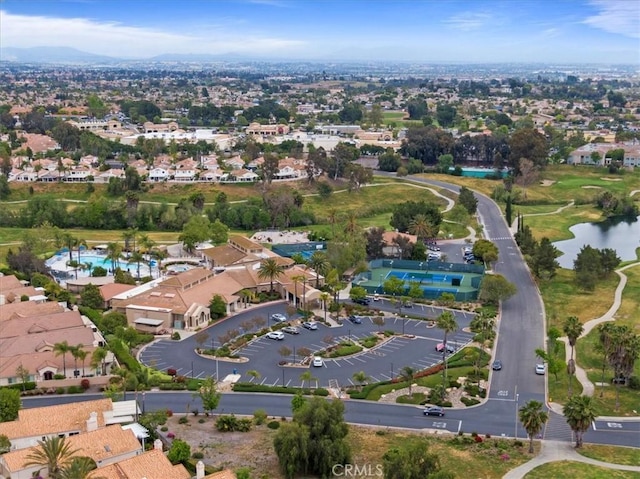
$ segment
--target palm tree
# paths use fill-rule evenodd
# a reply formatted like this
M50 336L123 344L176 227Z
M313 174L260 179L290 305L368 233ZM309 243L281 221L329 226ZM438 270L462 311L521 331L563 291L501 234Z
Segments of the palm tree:
M327 219L331 225L332 234L332 238L335 237L335 226L336 224L339 220L339 214L337 210L333 208L327 211Z
M572 397L572 378L575 372L574 350L577 341L584 331L584 327L577 317L571 316L564 321L563 330L567 337L569 344L571 347L571 357L568 365L567 366L567 371L569 375L568 396Z
M302 283L302 282L306 280L306 278L304 275L300 274L301 275L295 275L291 277L291 279L294 285L294 306L297 307L298 301L298 285Z
M477 333L481 342L483 346L489 341L495 337L495 318L491 317L482 309L472 320L470 326L472 332Z
M300 375L300 379L302 382L302 386L300 387L304 388L304 382L307 381L310 388L311 385L311 381L318 379L314 377L311 372L307 370L308 371L306 371Z
M92 367L96 367L96 369L99 364L101 368L101 376L106 374L105 368L106 370L106 365L105 361L108 354L108 350L103 347L98 347L93 351L92 356L91 363Z
M270 283L270 294L273 294L273 286L274 280L278 279L282 275L284 271L284 266L279 264L275 258L267 258L261 262L258 271L258 277L261 279L269 279Z
M128 251L136 251L136 244L137 228L128 228L127 230L122 233L123 241L124 239L125 249ZM133 243L132 248L129 248L129 243L131 242Z
M443 311L436 320L436 327L444 331L443 349L442 350L444 367L443 378L443 389L446 389L447 385L447 341L448 333L454 332L458 329L458 325L455 319L455 317L451 311Z
M88 351L82 349L82 344L80 344L77 349L75 353L74 358L76 358L80 360L82 365L82 370L81 368L82 374L80 375L84 376L85 374L85 361L88 355Z
M73 259L72 250L75 245L77 241L77 237L76 239L71 233L65 231L61 234L60 238L60 242L66 246L68 250L69 256L69 262L73 261Z
M140 277L140 264L143 263L147 263L143 254L138 251L134 251L130 256L129 258L129 262L131 262L136 263L137 267L137 278L139 281Z
M360 371L353 374L352 377L359 385L359 390L362 391L362 388L365 383L369 381L370 377L365 374L364 371Z
M319 280L320 276L325 276L331 266L324 252L317 251L313 253L308 262L309 267L315 271L316 275L316 289L320 287Z
M66 353L71 352L71 347L65 339L63 342L55 343L53 347L53 351L56 356L62 355L63 359L63 368L65 379L66 377Z
M248 370L246 374L252 378L257 380L261 378L261 375L259 371L255 370Z
M77 369L77 360L80 359L83 354L84 354L85 359L86 357L87 352L82 349L83 345L82 344L78 344L78 345L69 347L69 351L74 359L74 371L78 370Z
M423 214L418 214L410 221L408 230L412 234L416 235L418 241L434 236L432 233L433 227L430 222L428 218Z
M162 260L166 259L168 256L168 252L164 250L158 249L154 249L150 254L150 255L157 260L158 277L160 277L161 270L162 266Z
M65 437L53 436L38 442L38 446L26 456L27 461L23 467L37 466L47 468L49 477L53 479L60 479L63 468L71 462L71 456L77 452L77 450L71 450L70 446L66 441Z
M107 259L110 259L111 263L111 269L114 274L119 260L122 254L122 246L118 243L112 242L107 244Z
M60 475L60 479L86 479L91 471L95 470L97 467L96 462L90 457L81 456L79 457L74 457L71 461L69 465L63 468ZM95 479L101 479L97 476L91 476Z
M412 385L413 377L415 373L415 371L412 367L408 366L404 366L400 371L400 375L404 382L408 382L409 384L409 396L413 395L412 394Z
M69 260L71 261L67 261L66 264L68 267L72 268L75 274L75 279L78 279L78 270L80 266L80 264L75 260Z
M548 413L543 410L543 405L540 401L530 400L519 409L519 418L524 428L527 432L529 439L529 453L534 453L533 445L534 437L540 433L544 425L548 420Z
M88 245L86 240L81 238L76 238L75 241L75 245L77 249L77 252L78 264L81 264L81 246L84 246L86 249Z
M565 405L563 409L563 413L567 422L575 434L576 448L582 447L583 441L583 436L597 416L594 402L590 396L572 396Z
M331 296L328 292L323 291L320 295L320 300L322 301L324 313L324 320L326 323L327 319L327 302Z

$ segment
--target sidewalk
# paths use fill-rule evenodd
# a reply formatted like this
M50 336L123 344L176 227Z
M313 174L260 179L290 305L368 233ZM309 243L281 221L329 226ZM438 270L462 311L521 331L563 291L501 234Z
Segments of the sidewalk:
M510 471L502 477L505 479L521 479L529 472L539 466L548 462L565 461L570 461L581 462L597 466L613 469L628 471L635 471L640 472L640 466L635 466L621 465L595 460L581 455L576 451L571 443L560 441L551 441L547 440L541 442L541 450L540 454L531 460Z

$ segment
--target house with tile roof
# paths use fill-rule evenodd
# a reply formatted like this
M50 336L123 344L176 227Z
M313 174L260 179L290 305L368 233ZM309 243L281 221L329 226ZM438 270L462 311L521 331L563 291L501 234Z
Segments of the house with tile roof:
M20 409L16 421L0 422L0 435L5 435L11 441L11 450L19 450L38 445L38 441L47 437L62 436L68 437L116 424L126 424L134 421L136 413L140 413L136 400L113 402L108 398L101 399L61 404L51 406Z
M97 413L92 412L87 422L87 428L96 427L83 433L69 435L66 443L73 452L69 457L88 457L95 461L98 469L109 465L118 463L143 453L142 446L131 429L124 429L119 425L97 428ZM24 466L29 460L28 456L36 451L39 446L32 446L27 448L12 451L0 456L0 474L13 479L29 479L39 474L45 477L49 474L46 467L38 466ZM92 421L93 416L96 420Z
M167 458L161 449L154 449L134 457L92 471L87 477L89 479L190 479L191 475L182 464L173 465Z

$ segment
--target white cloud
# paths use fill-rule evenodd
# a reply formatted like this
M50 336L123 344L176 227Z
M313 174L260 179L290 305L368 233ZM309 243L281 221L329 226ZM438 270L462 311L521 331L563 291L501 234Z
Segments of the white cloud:
M476 30L482 27L491 19L491 15L487 13L475 12L462 12L464 13L457 14L444 21L444 23L456 29L464 31Z
M205 31L201 30L196 34L187 34L163 31L151 28L131 26L113 22L100 22L84 18L68 18L16 15L0 10L0 44L5 47L59 46L70 47L93 53L126 58L148 57L164 53L203 53L220 54L224 53L265 54L284 54L288 51L297 51L305 42L280 38L245 35L243 31L225 31L221 26L213 26Z
M594 7L599 10L597 14L587 17L582 23L592 26L611 33L615 33L634 38L640 38L640 4L634 0L593 0L589 3Z

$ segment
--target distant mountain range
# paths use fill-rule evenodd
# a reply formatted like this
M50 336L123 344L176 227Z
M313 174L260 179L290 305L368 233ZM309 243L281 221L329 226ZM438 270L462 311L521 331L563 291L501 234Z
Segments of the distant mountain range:
M9 47L0 49L0 62L33 63L72 64L103 64L149 62L167 63L171 62L186 63L198 63L240 61L247 61L251 59L232 53L219 55L209 54L163 54L149 58L127 59L94 54L68 47L44 47L22 48Z

